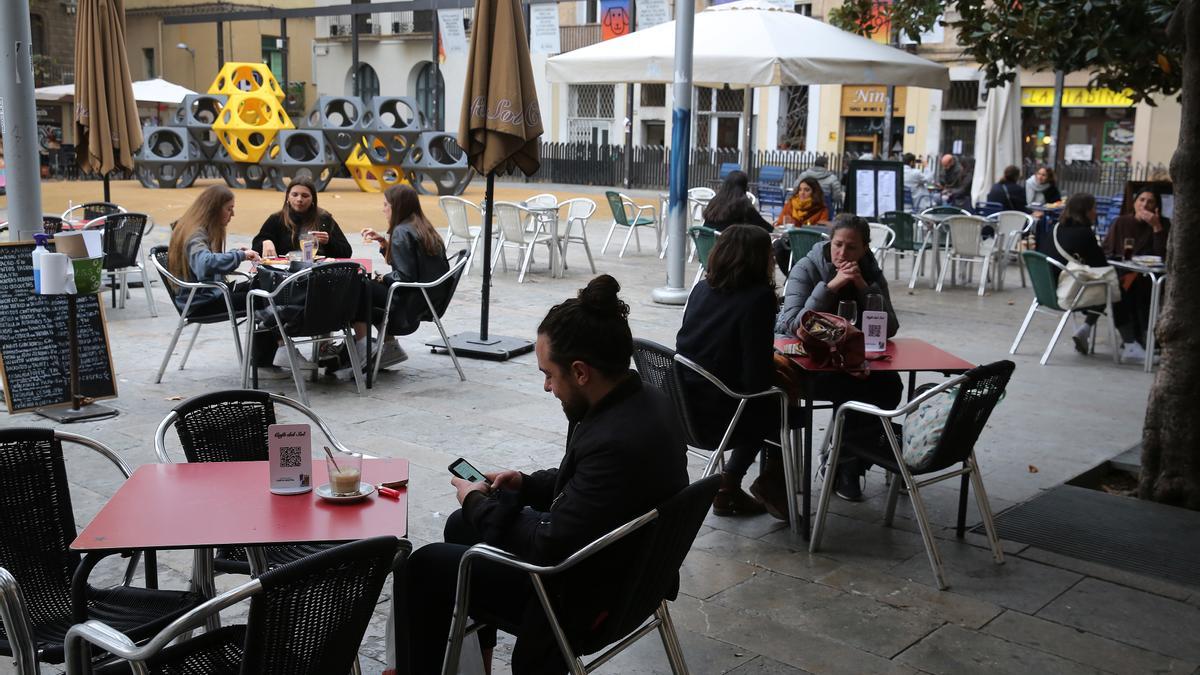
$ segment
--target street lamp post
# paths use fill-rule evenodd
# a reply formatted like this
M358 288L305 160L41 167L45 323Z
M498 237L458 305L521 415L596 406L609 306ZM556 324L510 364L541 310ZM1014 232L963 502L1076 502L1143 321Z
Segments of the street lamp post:
M193 89L195 90L197 86L196 61L195 60L196 55L194 49L184 42L180 42L175 46L179 49L186 50L190 55L191 59L193 82Z

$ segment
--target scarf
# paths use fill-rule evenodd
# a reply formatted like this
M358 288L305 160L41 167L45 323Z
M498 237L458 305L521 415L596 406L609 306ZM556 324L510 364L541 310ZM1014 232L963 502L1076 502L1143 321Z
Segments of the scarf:
M826 212L826 210L823 204L816 204L811 198L807 199L802 199L798 197L793 197L789 202L790 214L797 223L803 225L809 225L821 219L820 216Z

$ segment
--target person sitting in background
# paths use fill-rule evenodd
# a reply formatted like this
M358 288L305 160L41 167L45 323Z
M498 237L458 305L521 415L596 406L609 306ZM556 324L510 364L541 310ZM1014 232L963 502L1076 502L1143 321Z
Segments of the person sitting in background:
M333 258L349 258L352 254L351 246L337 223L329 212L318 207L317 190L313 181L305 176L291 180L286 191L284 203L281 210L269 216L252 242L252 248L265 257L283 256L294 250L300 250L300 239L311 234L317 246L315 254Z
M868 295L879 295L888 317L887 337L892 338L898 330L899 324L891 301L886 278L870 250L870 226L862 217L842 213L834 221L830 240L819 243L790 270L783 306L777 318L775 329L776 334L795 336L805 309L835 314L841 301L853 301L858 308L865 308ZM831 401L835 410L846 401L862 401L888 410L900 403L903 385L897 372L869 371L864 375L841 372L823 372L814 374L816 399ZM844 441L872 448L879 447L881 430L876 418L858 413L848 413ZM835 494L844 499L857 502L862 499L861 477L867 468L856 458L839 464L835 478Z
M916 157L911 153L904 153L903 158L904 167L903 182L904 188L909 191L913 210L919 211L926 207L931 200L928 176L916 166Z
M706 276L691 289L676 344L677 352L710 372L735 392L757 393L774 385L773 328L777 306L770 235L754 226L736 225L726 230L714 245L705 268ZM788 513L781 452L777 445L764 445L764 438L779 442L779 407L776 399L759 399L749 402L728 445L721 486L713 502L713 513L719 516L755 515L767 510L777 519L788 520ZM717 447L736 410L737 402L720 392L712 384L690 369L682 368L691 418L696 422L698 435L712 448ZM746 495L741 486L746 472L765 446L760 472Z
M1132 256L1153 255L1165 260L1171 227L1171 220L1161 215L1161 199L1156 191L1146 188L1139 191L1133 199L1133 211L1114 220L1107 233L1102 248L1109 259L1123 259L1126 240L1132 240ZM1125 340L1128 350L1122 347L1122 360L1132 362L1145 361L1144 342L1149 321L1150 299L1153 291L1151 280L1145 275L1129 272L1121 274L1122 302L1128 322L1134 327L1136 341Z
M958 158L951 154L946 154L941 157L940 163L942 171L939 185L942 192L943 201L947 204L966 209L970 209L970 194L972 177L962 164Z
M769 232L772 227L762 216L747 196L748 176L743 171L731 171L703 211L704 226L718 231L722 231L732 225L742 224L758 226Z
M800 178L793 192L786 201L775 223L776 227L801 227L822 224L830 218L822 187L816 179L811 177ZM791 252L790 239L785 236L776 239L773 245L776 264L783 273L787 273Z
M1096 238L1094 227L1097 214L1095 197L1088 193L1076 193L1068 200L1063 213L1053 232L1055 246L1051 256L1065 265L1070 259L1090 267L1107 267L1109 263ZM1123 291L1122 296L1113 300L1113 318L1121 339L1120 360L1131 362L1144 362L1145 352L1141 342L1145 333L1144 327L1139 329L1136 318L1137 300ZM1088 354L1088 337L1106 308L1102 306L1079 308L1079 311L1087 310L1084 324L1078 327L1072 336L1074 347L1081 354Z
M1039 205L1056 204L1062 201L1062 196L1057 186L1054 171L1050 167L1041 166L1025 182L1025 193L1027 205L1032 206Z
M1004 169L1003 174L998 182L992 186L986 197L986 201L1001 204L1004 210L1027 212L1026 192L1020 184L1020 168L1014 165L1010 165Z
M819 183L821 191L825 198L825 204L831 211L841 207L843 195L842 184L834 173L828 170L828 158L822 155L815 158L813 166L802 172L798 178L798 182L810 177Z

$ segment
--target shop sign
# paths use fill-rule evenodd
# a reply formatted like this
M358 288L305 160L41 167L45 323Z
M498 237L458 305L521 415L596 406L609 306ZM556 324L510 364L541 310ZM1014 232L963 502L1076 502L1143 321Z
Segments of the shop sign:
M842 90L842 108L841 113L843 117L881 117L885 116L887 90L886 86L872 85L843 85ZM896 87L893 105L893 117L904 117L905 112L906 92L906 87Z
M1108 89L1091 89L1084 87L1064 87L1062 103L1063 107L1081 107L1122 108L1134 106L1130 91L1119 92ZM1054 87L1023 87L1021 105L1025 107L1052 107L1054 99Z

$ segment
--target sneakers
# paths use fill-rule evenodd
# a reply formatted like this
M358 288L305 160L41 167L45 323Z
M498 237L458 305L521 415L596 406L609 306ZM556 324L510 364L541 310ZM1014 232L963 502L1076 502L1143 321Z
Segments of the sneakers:
M398 364L407 360L408 356L393 336L383 343L380 365L381 369ZM371 360L373 364L374 355Z
M1089 348L1088 339L1092 327L1086 324L1078 328L1072 336L1072 339L1075 350L1079 353L1085 355L1089 355Z
M1119 359L1121 363L1137 363L1144 364L1146 357L1145 349L1137 342L1122 343Z
M257 376L260 381L267 380L277 380L292 379L292 372L286 368L280 368L272 366L257 366Z
M834 491L836 495L844 500L852 502L859 502L863 501L863 496L860 478L855 471L847 469L846 467L839 467L835 479Z
M278 368L287 369L291 368L288 357L286 346L282 346L277 349L273 359L272 365ZM297 351L295 356L297 360L296 365L301 370L315 370L318 366Z

